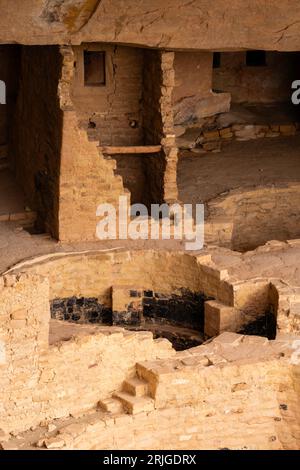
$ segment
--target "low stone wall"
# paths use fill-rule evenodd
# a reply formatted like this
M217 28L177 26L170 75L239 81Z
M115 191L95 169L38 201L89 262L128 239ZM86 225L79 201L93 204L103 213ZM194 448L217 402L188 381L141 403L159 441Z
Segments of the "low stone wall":
M146 404L152 403L152 409L141 408L131 415L121 410L110 413L99 410L73 418L65 419L46 424L33 431L29 431L1 444L4 449L20 448L31 449L38 447L52 449L183 449L238 449L242 450L261 449L299 449L299 400L297 396L299 385L299 365L294 361L299 352L292 340L270 342L266 339L225 333L209 344L179 353L170 358L162 360L139 362L136 367L137 376L136 380L148 385L149 395Z
M212 260L210 254L204 251L198 255L194 255L181 252L157 252L148 250L131 252L125 251L105 251L50 255L19 264L10 273L25 272L29 274L37 274L49 280L50 297L53 318L71 321L96 323L101 322L129 324L139 324L145 318L151 319L151 309L155 305L155 319L203 330L203 306L205 310L205 331L208 336L214 336L225 330L237 332L268 313L274 313L280 331L298 331L298 299L292 287L286 286L286 291L282 288L277 292L277 283L281 286L279 279L258 278L239 280L229 276L228 271L217 266ZM290 304L284 299L289 299L292 303L293 316L288 315Z
M234 140L241 141L247 141L265 138L270 138L294 136L299 133L300 127L300 122L293 122L281 124L235 124L225 127L218 127L216 120L218 115L213 117L204 119L203 122L199 122L199 127L187 127L184 135L184 127L178 126L176 130L179 135L177 142L180 149L194 149L195 153L216 152L220 152L223 144Z
M285 183L275 185L241 188L230 191L207 202L206 207L206 242L218 244L239 251L251 250L271 240L286 240L300 237L300 217L298 213L300 202L300 184L296 182Z
M137 289L143 278L143 289L151 300L150 289L160 290L163 285L168 293L180 292L179 286L192 286L197 293L202 291L218 300L221 319L225 309L232 315L229 327L236 331L243 319L248 321L261 315L269 305L274 306L280 331L299 333L299 292L278 280L257 279L240 282L230 278L226 270L217 269L207 253L197 257L182 253L160 253L150 252L104 252L67 255L56 255L25 263L0 278L1 301L0 306L0 382L4 392L0 412L0 427L5 433L13 431L19 432L38 425L41 421L67 417L71 414L76 415L96 407L99 400L109 399L115 391L121 390L123 382L136 374L144 380L150 380L149 388L151 397L156 401L152 419L158 419L161 413L158 409L163 408L181 416L181 408L191 407L191 415L186 422L191 426L197 426L199 403L207 399L207 388L202 386L211 362L216 365L223 362L221 358L215 359L215 351L205 350L204 356L196 351L196 359L192 350L185 352L182 375L182 363L168 362L175 352L167 340L154 340L151 332L129 332L117 327L82 326L81 332L72 325L65 322L57 325L58 339L49 343L50 300L58 296L84 296L84 302L111 302L109 286L113 286L116 278L126 292L129 288L127 283L130 278ZM193 433L187 434L187 430L174 433L173 445L186 446L195 445ZM256 343L250 340L247 351L255 351L265 344L266 338L259 338ZM159 372L161 384L159 389L151 379L157 366ZM197 377L194 370L201 364L203 375ZM186 380L186 373L196 386L192 390ZM269 390L275 398L278 383L275 379L275 387ZM204 447L208 445L202 435L200 445ZM240 366L235 370L247 375L247 368L241 371ZM170 372L173 382L164 381ZM248 382L250 378L245 376L239 383ZM105 438L101 444L97 440L96 446L105 446ZM144 361L151 361L144 372ZM168 361L153 364L159 358ZM72 307L81 308L77 302L73 302ZM274 380L272 366L270 370L270 377ZM186 441L181 435L191 435ZM241 355L237 347L234 354ZM142 367L134 367L138 361ZM216 381L221 380L218 371ZM274 400L270 406L277 406ZM260 370L266 371L264 364ZM155 432L160 432L160 425Z
M31 265L16 267L19 272L26 268L26 272L39 274L48 278L50 286L50 299L73 297L96 297L99 302L108 307L112 307L111 292L111 287L115 285L131 288L140 288L168 294L176 293L180 288L186 288L193 292L200 292L201 288L199 280L197 260L194 256L181 252L156 252L152 250L130 252L118 250L120 251L106 251L90 252L49 256L44 258L37 258Z
M62 339L59 343L49 346L49 288L48 281L35 274L24 274L19 276L8 275L1 279L0 289L1 293L0 326L0 382L3 389L0 412L0 427L4 432L21 431L39 424L42 420L65 417L96 406L99 399L108 397L116 390L120 388L125 378L133 375L136 361L166 356L175 353L168 341L154 341L151 332L127 332L120 328L97 327L91 333Z

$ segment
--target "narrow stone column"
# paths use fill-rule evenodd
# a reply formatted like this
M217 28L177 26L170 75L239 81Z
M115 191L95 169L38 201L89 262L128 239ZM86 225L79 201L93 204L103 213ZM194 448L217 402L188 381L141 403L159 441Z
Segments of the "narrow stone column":
M167 52L163 51L161 54L161 65L162 75L160 108L162 121L162 138L161 142L166 161L164 177L163 198L165 202L172 202L177 201L178 197L177 178L177 172L178 150L176 143L173 118L172 95L175 83L174 60L175 52Z

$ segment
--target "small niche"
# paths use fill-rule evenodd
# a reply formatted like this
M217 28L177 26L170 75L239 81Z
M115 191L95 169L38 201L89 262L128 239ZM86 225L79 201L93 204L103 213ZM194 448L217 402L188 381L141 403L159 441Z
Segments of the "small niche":
M106 86L106 59L105 52L99 51L92 51L84 50L84 86Z

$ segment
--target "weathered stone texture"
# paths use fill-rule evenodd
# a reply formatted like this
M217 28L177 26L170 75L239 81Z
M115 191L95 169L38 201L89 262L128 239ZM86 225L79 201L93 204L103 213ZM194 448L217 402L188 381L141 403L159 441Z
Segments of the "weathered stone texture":
M284 240L300 237L298 209L300 202L299 184L295 183L283 183L277 186L260 186L252 188L246 188L233 190L207 202L206 213L206 242L217 243L230 247L235 250L249 250L265 243L269 240ZM229 229L224 233L225 226ZM219 231L218 228L224 231Z
M221 60L220 67L213 70L212 80L214 89L229 92L231 95L233 103L252 103L289 102L291 94L291 84L298 75L298 71L299 57L298 53L284 53L266 52L266 66L258 67L249 67L246 63L246 52L221 53Z
M0 337L1 345L0 378L1 388L6 389L6 394L2 396L0 414L0 428L5 431L22 430L38 424L43 420L65 416L96 406L99 399L109 397L113 391L119 388L125 378L131 376L137 359L145 358L165 357L173 353L170 344L169 351L154 340L151 333L139 332L130 333L120 329L99 328L90 336L80 336L49 346L49 283L36 275L22 275L1 277L1 307L0 311L1 323Z
M74 56L71 48L61 48L63 59L62 77L60 83L60 99L63 112L63 122L61 156L60 179L59 240L91 240L95 238L97 221L96 212L98 205L102 203L111 203L117 208L119 201L119 196L126 195L121 177L113 174L116 164L114 160L104 159L96 142L88 141L87 131L79 127L79 117L75 110L70 93L70 86L74 71Z
M71 1L67 2L66 7L53 8L52 4L46 5L44 0L16 0L12 2L1 0L0 38L2 42L17 42L31 44L48 44L91 42L111 42L175 48L223 50L234 49L300 50L299 32L300 6L298 0L271 0L267 2L260 0L232 0L229 4L223 0L198 0L188 3L184 0L146 0L142 2L138 0L102 0L98 6L91 0L77 0L75 12ZM55 21L49 22L52 16Z
M85 44L79 47L74 47L74 58L76 62L71 89L72 100L80 122L85 126L90 137L101 145L115 146L130 145L143 145L142 99L143 83L143 70L144 62L142 49L93 43L94 44ZM105 52L106 86L84 86L84 65L83 50ZM131 123L136 122L135 128Z

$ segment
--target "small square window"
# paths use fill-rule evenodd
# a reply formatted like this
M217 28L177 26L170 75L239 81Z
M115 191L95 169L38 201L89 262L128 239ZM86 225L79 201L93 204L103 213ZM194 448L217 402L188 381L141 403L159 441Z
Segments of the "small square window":
M84 86L106 86L106 59L105 52L95 51L89 51L85 50L84 53Z
M248 66L259 67L266 66L266 52L264 51L254 50L252 51L247 51L246 56L246 65Z
M220 68L221 66L221 53L219 52L214 52L213 55L213 68Z

